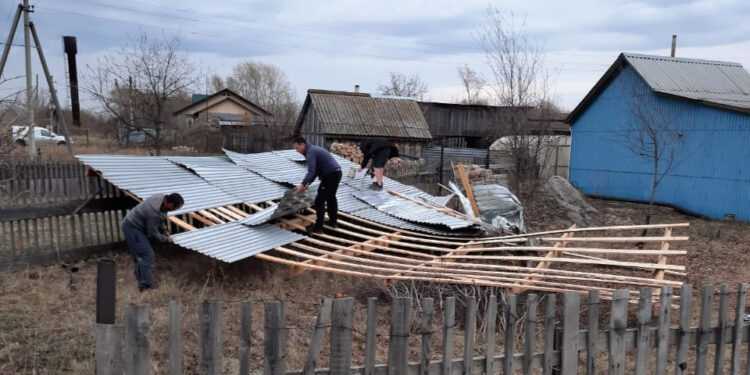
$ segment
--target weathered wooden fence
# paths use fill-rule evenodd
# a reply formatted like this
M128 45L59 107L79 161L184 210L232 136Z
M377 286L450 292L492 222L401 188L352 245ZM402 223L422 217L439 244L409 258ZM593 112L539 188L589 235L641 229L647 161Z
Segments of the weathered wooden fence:
M566 375L607 373L617 375L632 371L636 374L739 374L743 365L747 369L748 327L744 321L747 286L742 284L731 294L723 285L720 290L717 323L713 324L715 289L709 286L704 288L699 300L700 318L698 327L691 326L693 300L690 286L682 288L679 293L679 310L674 312L672 289L666 288L657 293L642 288L633 327L628 325L630 295L627 290L616 290L613 301L601 302L596 291L584 296L574 293L565 293L559 306L554 295L507 296L502 304L492 295L485 311L478 312L476 300L466 299L463 323L463 357L454 358L458 324L454 297L447 298L442 305L442 327L435 327L436 310L432 298L421 299L417 316L411 299L395 298L391 306L387 358L377 358L376 330L377 326L376 298L370 298L367 307L364 353L356 353L362 364L353 366L353 298L325 299L320 306L320 313L312 329L305 364L301 370L287 371L285 359L288 352L305 350L298 347L288 347L284 303L267 301L264 306L263 375L352 375L452 375L533 373ZM123 325L97 325L95 329L97 374L123 374L149 375L152 366L149 307L130 305ZM250 363L251 331L251 302L240 303L240 337L225 337L222 331L225 309L221 301L210 301L197 308L200 342L197 353L189 353L199 358L200 374L222 374L224 355L224 342L230 339L238 343L239 373L243 375L260 366ZM170 375L182 374L184 359L181 306L172 301L168 310L166 359L164 365ZM319 362L325 336L330 338L329 368L320 368ZM443 335L441 354L434 352L432 335ZM734 314L728 309L730 296L736 296ZM410 339L420 339L417 351L409 347ZM478 321L483 321L483 330L478 330Z
M25 207L51 203L85 199L98 192L98 198L119 197L119 191L105 180L98 177L87 176L85 168L82 164L75 162L42 161L36 162L23 162L12 161L0 163L0 208Z
M96 251L99 246L123 241L124 237L121 231L121 222L125 214L125 210L113 210L107 211L72 215L54 216L22 220L0 221L0 254L0 266L18 264L44 262L64 258L70 255Z

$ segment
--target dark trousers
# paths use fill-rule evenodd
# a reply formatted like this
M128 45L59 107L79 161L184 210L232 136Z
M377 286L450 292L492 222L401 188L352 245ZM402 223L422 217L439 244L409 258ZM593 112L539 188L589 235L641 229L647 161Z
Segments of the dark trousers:
M337 202L336 193L342 177L342 171L336 171L320 177L321 181L318 190L316 198L314 202L314 206L317 216L315 226L317 228L322 228L324 224L324 218L327 207L329 219L331 224L336 224L338 207Z
M130 224L127 221L122 223L122 228L131 256L133 257L135 269L135 275L140 289L153 288L153 277L152 273L154 260L154 251L147 237L143 231Z

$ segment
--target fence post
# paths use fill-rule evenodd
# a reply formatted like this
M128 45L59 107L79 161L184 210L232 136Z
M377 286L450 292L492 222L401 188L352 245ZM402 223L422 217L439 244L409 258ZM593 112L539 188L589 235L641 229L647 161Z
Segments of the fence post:
M668 361L670 340L669 342L671 319L672 288L668 286L662 288L659 300L659 322L657 338L658 340L656 370L656 375L665 375Z
M576 292L568 292L564 294L564 310L562 340L562 353L561 357L562 363L562 375L574 375L578 373L579 351L578 345L579 333L580 295Z
M476 331L476 319L477 311L476 300L473 296L466 300L465 316L464 339L463 375L471 375L472 373L474 351L474 347Z
M597 340L599 333L599 309L600 299L598 290L590 290L588 297L588 313L587 320L588 318L587 351L587 369L586 373L589 375L596 375L596 370Z
M286 370L285 357L286 330L284 326L285 322L284 315L284 307L283 302L270 302L265 304L264 345L264 375L285 375Z
M696 348L696 375L704 375L706 371L708 349L710 337L713 333L710 326L711 324L711 307L713 299L714 289L712 286L705 286L702 293L701 300L701 315L697 341Z
M536 343L537 316L538 298L536 294L528 294L526 302L527 314L524 347L524 353L522 365L524 374L528 375L532 374L532 366Z
M388 364L388 375L407 375L408 371L408 339L410 331L411 321L411 298L395 298L392 304L391 323L389 343Z
M376 344L377 322L377 298L375 297L368 298L367 315L367 319L365 351L365 361L364 363L365 371L364 375L374 375L374 369L376 357L376 350L377 342Z
M627 327L627 309L630 297L628 289L619 289L614 292L612 302L609 337L609 375L624 375L625 371L625 334Z
M445 301L444 309L443 328L443 347L442 370L442 375L450 375L452 370L452 359L454 347L455 317L455 297L448 297Z
M97 262L97 277L96 300L96 322L103 324L114 324L116 313L116 269L114 261L108 259Z
M201 346L200 353L200 373L206 375L220 375L222 372L222 356L223 352L222 347L222 334L221 330L222 324L222 305L220 301L207 301L202 303L199 317L200 327Z
M326 298L322 301L319 313L317 317L309 347L307 358L303 370L303 375L313 375L317 366L317 362L321 349L323 339L327 328L331 325L332 313L332 305L333 301L329 298Z
M241 304L240 333L239 364L240 375L250 375L250 354L252 334L252 312L251 308L252 306L250 302L244 302Z
M497 305L497 297L494 292L490 296L488 303L485 320L486 333L485 348L485 373L488 375L495 375L495 359L496 339Z
M680 315L678 341L679 341L675 358L675 375L682 375L687 373L687 356L689 344L689 336L691 312L692 289L689 284L684 284L681 286L680 297Z
M429 375L429 370L431 355L431 340L433 329L434 306L434 302L432 298L425 298L422 302L422 316L420 322L419 330L421 333L421 346L420 367L419 371L420 375Z
M503 374L508 375L513 375L513 358L515 343L515 334L516 314L517 296L511 293L508 297L507 306L505 306L504 314L505 328L504 354L503 369Z
M113 324L95 324L95 373L98 375L123 375L122 344L121 346L123 330L122 326L117 326Z
M736 317L735 318L732 351L732 358L731 375L738 375L740 370L740 352L742 345L742 340L744 324L744 321L748 284L740 284L737 288Z
M553 363L555 354L554 351L555 326L556 320L556 294L547 294L546 299L544 325L544 347L543 370L543 375L552 375L553 371Z
M329 367L331 375L349 375L351 371L352 353L352 341L353 333L352 329L353 319L353 298L344 298L334 300L332 309L331 324L331 351Z
M126 317L127 321L125 360L124 358L126 374L142 375L146 375L150 374L151 367L150 360L150 346L148 338L148 333L150 326L148 307L139 305L130 305L127 311Z
M721 375L723 371L725 357L726 345L725 343L728 331L728 321L727 317L728 303L728 297L727 299L728 290L727 285L723 284L720 288L719 305L719 311L718 322L719 334L717 338L717 342L715 352L715 358L714 375Z
M169 301L169 309L168 354L168 375L182 375L183 369L181 320L181 306L174 300Z
M637 346L635 372L636 375L645 375L649 363L648 357L651 350L650 345L650 331L649 326L652 316L652 288L641 288L639 298L638 324L637 339Z

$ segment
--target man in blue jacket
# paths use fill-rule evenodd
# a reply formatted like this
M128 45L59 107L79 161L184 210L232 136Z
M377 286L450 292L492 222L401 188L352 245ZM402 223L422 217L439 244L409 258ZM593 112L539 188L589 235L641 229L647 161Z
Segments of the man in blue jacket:
M315 224L307 227L308 232L311 233L322 230L324 223L324 218L327 207L329 219L328 226L337 227L337 213L338 209L336 195L338 187L342 178L342 174L340 166L328 151L318 146L308 144L303 137L296 137L294 140L294 147L296 151L305 156L307 164L308 172L302 181L296 188L297 193L306 191L308 187L316 178L320 178L320 183L314 205L316 212L316 220Z
M143 291L154 287L152 271L154 259L154 252L150 242L152 240L160 242L171 242L170 237L161 232L163 221L166 217L167 212L180 209L185 201L179 193L173 193L168 195L156 194L148 198L129 211L122 223L122 228L130 252L134 260L135 266L135 274L138 284L139 290Z

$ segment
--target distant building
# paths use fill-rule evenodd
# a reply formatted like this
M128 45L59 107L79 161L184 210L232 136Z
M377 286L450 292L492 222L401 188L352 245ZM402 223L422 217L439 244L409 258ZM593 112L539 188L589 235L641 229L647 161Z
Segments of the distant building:
M668 122L673 141L660 145L666 154L673 155L671 168L666 169L663 160L658 173L664 176L657 189L656 202L675 206L687 211L717 219L733 217L746 221L750 220L750 170L747 166L750 154L750 75L739 63L622 53L568 117L572 130L572 145L570 165L570 181L588 195L645 202L649 200L653 173L652 158L637 154L628 146L627 136L633 134L643 122L640 113L647 111Z
M185 129L190 130L199 129L207 127L240 126L250 126L254 124L271 122L273 115L263 108L229 89L223 89L211 95L192 95L192 103L174 112L174 116L179 118L178 124Z
M310 89L296 123L295 132L304 136L310 143L328 147L331 143L345 141L358 142L365 139L378 137L390 139L398 145L401 153L406 155L421 157L423 146L432 140L430 130L417 102L411 99L379 98L366 93L318 90Z

